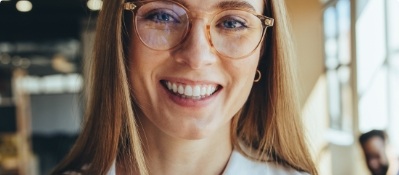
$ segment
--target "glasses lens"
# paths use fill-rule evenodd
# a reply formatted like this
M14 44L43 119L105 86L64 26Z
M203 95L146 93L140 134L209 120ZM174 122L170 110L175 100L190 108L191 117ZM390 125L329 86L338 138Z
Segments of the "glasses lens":
M210 33L213 45L218 52L223 55L228 57L235 58L240 58L246 56L256 49L260 42L262 38L264 30L260 19L253 14L246 11L240 10L226 10L216 15L211 24L210 29Z
M187 32L189 24L188 17L186 10L178 5L170 2L158 1L154 2L151 2L144 5L136 12L135 21L137 33L144 44L153 49L160 50L166 50L170 49L179 44Z

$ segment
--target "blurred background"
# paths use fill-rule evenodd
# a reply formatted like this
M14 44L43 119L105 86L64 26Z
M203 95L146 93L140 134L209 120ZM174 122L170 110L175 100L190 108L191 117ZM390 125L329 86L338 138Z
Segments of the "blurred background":
M389 137L389 144L393 150L389 154L396 157L399 149L399 0L285 0L292 25L292 35L295 42L301 107L312 153L321 175L349 175L368 174L358 138L360 134L375 129L385 130ZM0 5L0 175L30 175L47 174L67 153L79 133L82 116L81 89L83 80L82 67L84 60L90 56L98 11L101 10L102 0L1 0Z

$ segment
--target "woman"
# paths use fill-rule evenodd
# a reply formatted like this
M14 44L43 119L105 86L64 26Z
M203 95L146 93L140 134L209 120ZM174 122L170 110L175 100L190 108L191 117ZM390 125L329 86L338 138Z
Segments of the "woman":
M124 2L124 0L105 0L99 18L93 59L88 68L87 102L84 127L82 133L69 155L55 170L52 174L62 174L68 172L79 172L85 174L250 174L318 174L306 148L291 76L290 43L284 4L282 0L228 0L224 1L206 0L169 0Z

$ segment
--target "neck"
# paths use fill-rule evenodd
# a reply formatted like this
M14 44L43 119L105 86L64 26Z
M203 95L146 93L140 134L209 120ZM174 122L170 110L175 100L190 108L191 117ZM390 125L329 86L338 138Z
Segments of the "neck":
M141 134L141 137L144 143L145 155L150 174L157 175L169 175L190 174L194 175L197 174L206 174L215 175L222 174L229 160L232 150L232 144L230 134L230 124L227 124L214 132L213 134L204 138L196 140L188 140L174 137L163 132L153 125L150 121L143 119L142 122L144 130Z

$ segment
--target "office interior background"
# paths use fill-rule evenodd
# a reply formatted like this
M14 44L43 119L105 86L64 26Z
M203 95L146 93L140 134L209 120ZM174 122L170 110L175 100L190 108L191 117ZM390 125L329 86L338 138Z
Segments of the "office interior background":
M292 26L292 34L296 51L300 100L304 122L313 156L321 175L356 175L368 173L358 140L359 134L375 129L385 130L388 134L391 148L391 156L398 156L399 146L399 0L285 0ZM89 58L93 43L97 15L101 8L102 0L1 0L0 5L0 175L35 175L48 173L67 153L79 133L83 108L81 91L83 82L82 68L85 60Z

